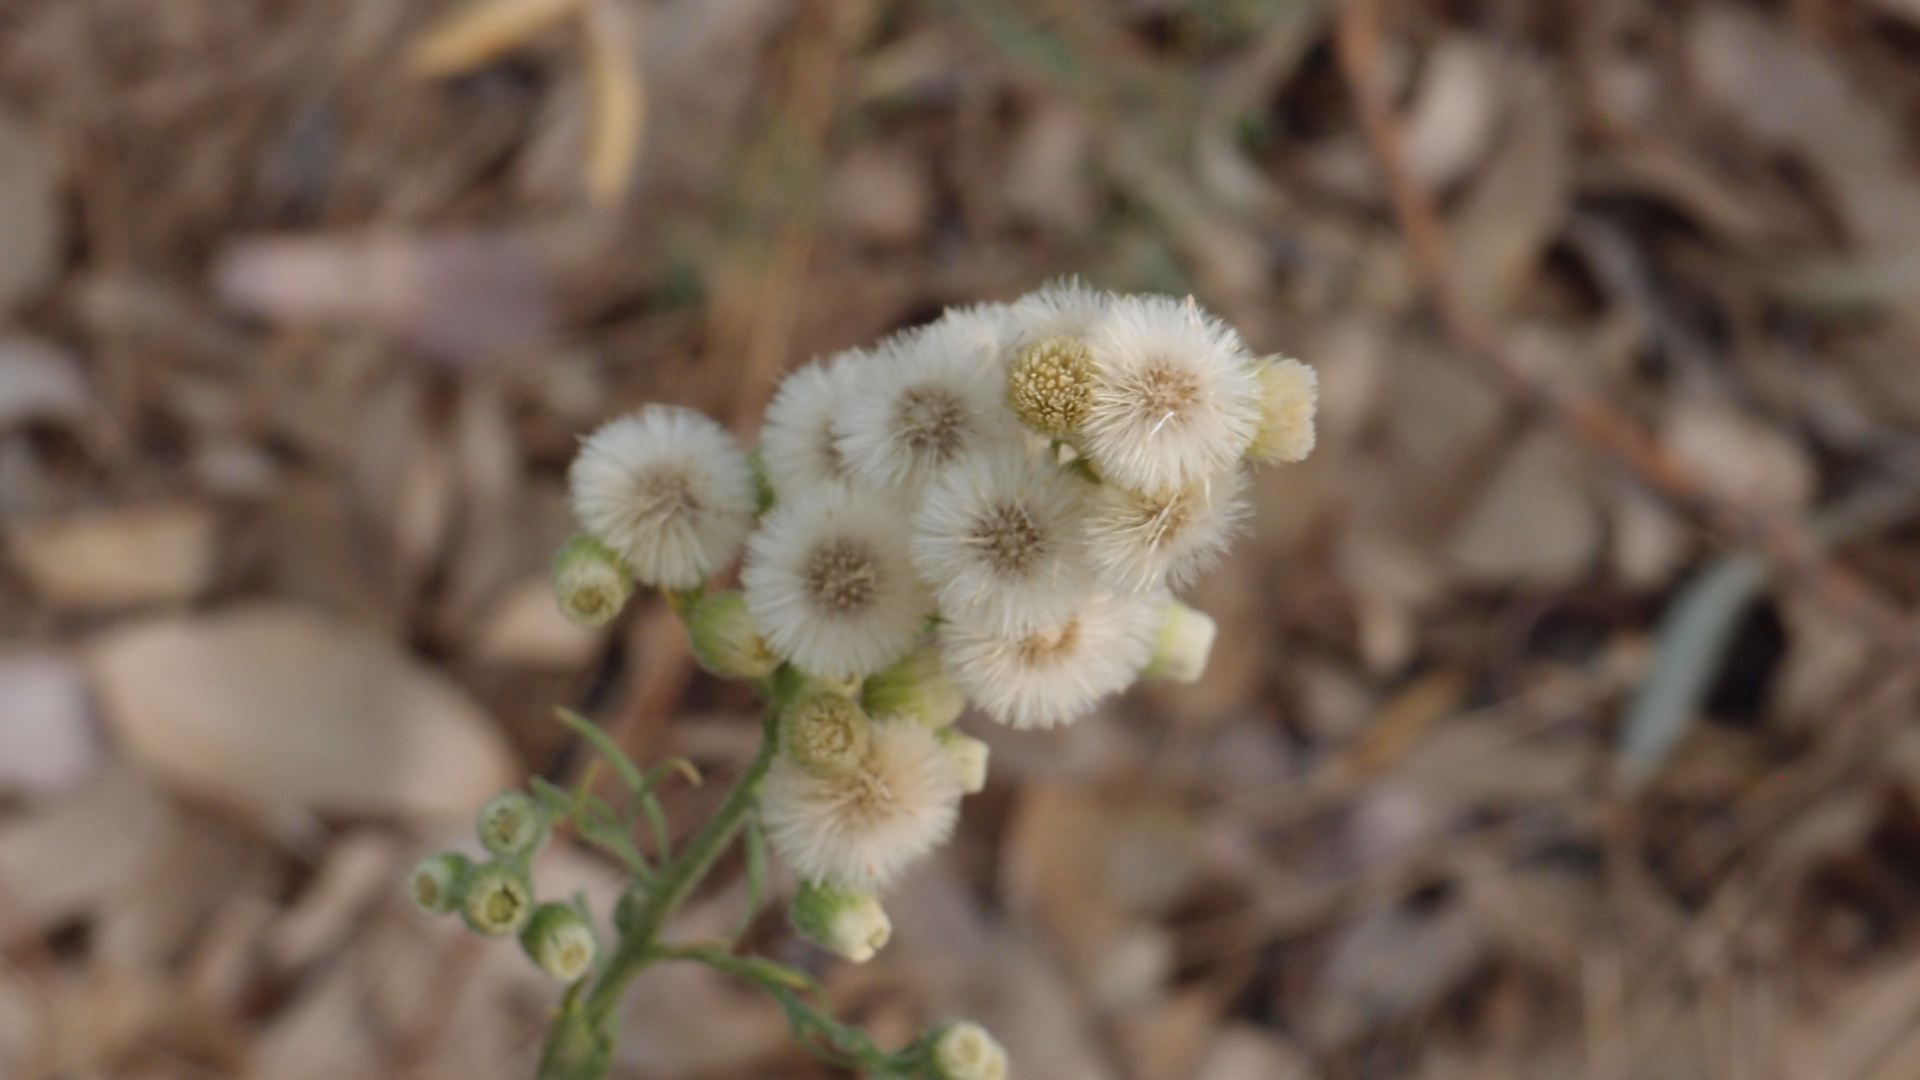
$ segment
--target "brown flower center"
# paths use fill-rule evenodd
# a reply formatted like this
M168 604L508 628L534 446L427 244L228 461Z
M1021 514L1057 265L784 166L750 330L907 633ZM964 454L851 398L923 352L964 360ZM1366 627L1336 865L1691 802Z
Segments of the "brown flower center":
M895 431L900 440L916 458L937 462L948 461L963 449L967 431L968 413L962 401L948 389L932 386L916 386L902 393L898 402L895 421Z
M1058 662L1076 650L1081 632L1080 619L1074 618L1058 629L1033 633L1020 641L1018 648L1020 661L1030 667L1041 667L1050 665Z
M1027 508L1015 502L1002 502L977 519L970 539L978 547L985 562L995 570L1011 576L1020 576L1029 572L1046 548L1046 537Z
M808 597L817 608L829 614L845 618L860 614L873 604L880 588L880 573L874 553L867 543L853 537L834 537L819 545L808 560L803 571L803 578Z

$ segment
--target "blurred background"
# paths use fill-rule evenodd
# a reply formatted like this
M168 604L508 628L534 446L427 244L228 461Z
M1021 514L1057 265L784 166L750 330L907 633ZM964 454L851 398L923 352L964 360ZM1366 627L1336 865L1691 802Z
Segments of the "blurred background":
M1920 763L1910 622L1872 616L1920 604L1920 321L1920 4L1912 0L1370 0L1362 13L1296 0L6 0L0 22L0 1078L524 1078L556 992L514 948L414 914L395 882L500 786L584 767L552 707L600 718L638 757L689 756L711 779L668 800L679 829L695 826L756 741L752 700L693 671L676 621L651 601L602 634L563 623L545 587L545 561L568 532L563 473L581 433L647 400L696 405L750 434L781 370L976 301L1010 299L1054 276L1199 298L1261 350L1299 355L1321 374L1320 449L1304 464L1256 472L1254 527L1189 597L1223 627L1203 683L1140 689L1063 732L1016 734L962 721L994 746L991 787L967 803L960 837L890 899L895 944L857 969L792 941L776 902L753 924L751 947L821 972L844 1013L895 1045L931 1021L972 1014L1002 1037L1023 1080L1907 1080L1920 1075ZM664 1080L818 1076L767 1001L705 970L658 969L633 991L618 1076ZM603 913L620 885L608 864L563 846L540 865L543 894L584 889ZM725 933L745 902L737 856L686 912L679 934ZM1596 415L1660 440L1637 464L1595 445ZM1746 546L1759 520L1804 557L1789 575ZM1389 191L1412 200L1442 261L1421 263ZM1813 541L1831 544L1842 575L1808 571ZM1640 482L1679 469L1682 506ZM1541 386L1585 403L1573 416L1541 405ZM1399 123L1362 124L1370 93Z

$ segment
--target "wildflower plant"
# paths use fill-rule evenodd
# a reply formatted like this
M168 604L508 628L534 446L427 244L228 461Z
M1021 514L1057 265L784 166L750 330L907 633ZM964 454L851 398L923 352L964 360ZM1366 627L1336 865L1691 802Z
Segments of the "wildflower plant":
M696 661L718 677L751 681L767 701L760 749L720 808L676 851L656 790L671 775L698 776L684 760L640 769L590 720L561 712L621 779L623 804L541 781L490 800L476 822L486 862L444 852L419 864L409 886L422 911L459 914L479 934L516 937L539 968L568 985L539 1067L541 1080L599 1080L612 1066L622 991L652 963L697 961L756 983L779 1001L803 1045L829 1061L882 1078L1002 1080L1007 1055L978 1023L949 1021L893 1052L829 1016L815 980L798 969L734 952L734 942L678 944L663 938L668 921L736 840L745 844L750 920L760 905L770 850L800 879L788 920L799 935L856 964L872 958L892 934L883 892L953 832L962 798L985 787L989 747L953 726L969 702L992 720L1019 729L1069 724L1141 677L1193 681L1203 672L1216 627L1172 594L1217 558L1245 517L1245 461L1299 461L1313 448L1314 370L1292 359L1251 356L1235 332L1189 299L1122 297L1060 282L1013 303L950 310L937 322L802 368L779 387L752 458L715 422L689 410L651 404L586 438L568 479L581 532L556 557L552 575L560 610L588 627L609 623L639 584L661 589L687 622ZM558 827L617 860L632 877L604 940L581 897L565 903L535 896L529 864ZM739 591L708 586L744 552ZM642 825L653 835L650 854L634 840Z

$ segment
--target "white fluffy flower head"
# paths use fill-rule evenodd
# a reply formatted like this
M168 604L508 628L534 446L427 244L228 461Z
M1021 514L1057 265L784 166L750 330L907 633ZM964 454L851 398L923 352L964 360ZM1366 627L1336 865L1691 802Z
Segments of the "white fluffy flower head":
M1227 470L1249 449L1260 418L1259 382L1235 332L1191 302L1160 295L1114 300L1088 338L1095 369L1079 443L1102 478L1132 491L1150 493L1189 485Z
M585 441L568 474L573 509L584 530L621 555L640 581L663 588L690 590L733 559L752 526L757 503L752 471L745 454L716 422L690 409L651 404L635 414L607 423Z
M1003 401L1003 375L976 331L961 323L939 322L898 336L881 346L863 376L868 384L846 401L837 444L853 477L909 505L927 482L981 449L1024 438Z
M1157 608L1148 598L1097 594L1060 623L1028 634L1005 636L959 622L942 627L942 650L957 684L994 720L1018 728L1048 728L1070 722L1091 710L1102 698L1127 688L1151 655L1158 625Z
M946 839L955 823L961 790L952 761L931 730L908 721L874 723L866 759L857 769L826 775L799 765L783 755L776 758L765 779L760 806L770 844L802 879L868 890L884 887L909 865Z
M849 481L845 460L836 444L839 434L835 416L859 390L862 372L873 362L871 356L862 350L850 350L823 361L814 361L786 375L769 406L760 435L762 466L778 498L793 501L824 489L837 489Z
M921 636L933 603L910 563L908 528L899 513L859 491L828 491L808 499L775 507L751 539L742 579L749 613L775 651L809 674L836 679L858 678L880 670L910 651Z
M1072 612L1092 590L1091 576L1084 560L1081 533L1085 511L1084 482L1017 445L976 455L953 468L927 488L913 523L912 554L921 575L934 589L943 615L982 625L1000 634L1021 633L1058 622Z
M1141 495L1107 484L1095 489L1085 528L1089 562L1101 584L1118 592L1142 593L1160 586L1179 589L1215 562L1249 511L1244 498L1245 479L1237 472L1232 472L1159 494Z

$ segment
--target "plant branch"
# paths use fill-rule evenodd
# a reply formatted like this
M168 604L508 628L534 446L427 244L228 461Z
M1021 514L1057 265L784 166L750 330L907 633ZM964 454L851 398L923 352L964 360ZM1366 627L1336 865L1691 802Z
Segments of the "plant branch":
M1828 607L1869 630L1881 648L1909 662L1920 658L1920 628L1857 575L1832 560L1820 539L1801 520L1744 506L1714 495L1691 467L1640 426L1594 394L1550 380L1521 361L1506 345L1494 327L1468 304L1455 287L1445 235L1433 193L1413 175L1406 162L1402 127L1388 99L1381 61L1380 0L1349 0L1339 11L1335 44L1374 156L1388 181L1395 213L1406 236L1415 266L1430 294L1443 324L1458 345L1521 397L1552 413L1583 439L1630 469L1640 480L1708 524L1762 550L1770 560L1810 588Z

